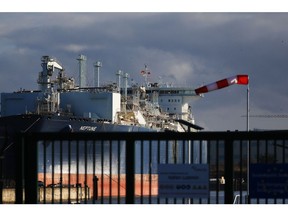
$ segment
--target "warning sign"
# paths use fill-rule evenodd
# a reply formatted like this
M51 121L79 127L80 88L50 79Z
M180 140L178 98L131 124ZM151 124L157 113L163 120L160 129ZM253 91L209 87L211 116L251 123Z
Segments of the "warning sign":
M175 198L209 198L209 168L208 164L158 164L158 196L168 198L168 197Z

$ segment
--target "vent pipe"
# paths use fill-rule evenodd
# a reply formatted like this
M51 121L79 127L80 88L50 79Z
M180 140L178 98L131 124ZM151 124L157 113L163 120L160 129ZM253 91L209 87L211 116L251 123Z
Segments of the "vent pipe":
M94 74L94 87L97 86L95 87L100 87L99 84L99 79L100 67L102 67L102 63L100 61L96 61L98 62L95 62L94 67L95 67Z
M79 63L79 87L81 88L86 87L86 78L87 72L86 65L87 57L83 55L79 55L79 59L78 57L77 59Z

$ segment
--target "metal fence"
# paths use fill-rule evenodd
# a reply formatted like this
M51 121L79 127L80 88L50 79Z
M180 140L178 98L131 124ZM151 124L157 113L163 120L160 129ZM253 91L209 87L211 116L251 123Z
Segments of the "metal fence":
M268 131L236 132L208 132L186 133L165 132L157 133L153 132L113 133L44 133L20 134L15 145L16 173L12 178L16 183L15 187L9 188L5 170L9 169L9 164L2 158L2 165L1 202L24 203L86 203L101 204L105 203L128 204L136 203L175 204L195 204L270 203L286 203L288 191L282 191L280 196L274 188L269 195L255 192L255 175L251 176L251 169L256 170L251 165L257 164L261 168L268 164L273 165L282 164L286 173L288 135L288 131ZM189 196L189 191L182 197L160 196L159 191L159 164L173 164L178 165L191 164L195 165L206 164L209 170L209 177L208 181L209 189L207 197ZM284 174L280 178L286 178ZM286 190L285 184L282 189ZM264 173L258 173L259 176Z

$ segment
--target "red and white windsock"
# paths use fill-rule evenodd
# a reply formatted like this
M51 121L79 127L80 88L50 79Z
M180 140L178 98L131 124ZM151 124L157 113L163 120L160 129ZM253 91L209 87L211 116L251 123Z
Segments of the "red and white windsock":
M196 89L195 90L196 94L198 95L204 93L210 92L211 91L216 90L227 87L234 84L245 85L246 85L249 83L249 79L248 75L237 75L224 79L218 81L201 87Z

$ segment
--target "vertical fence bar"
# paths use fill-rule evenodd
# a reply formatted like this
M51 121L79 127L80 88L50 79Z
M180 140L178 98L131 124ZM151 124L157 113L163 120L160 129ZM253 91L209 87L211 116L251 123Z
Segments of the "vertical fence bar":
M198 150L199 158L199 164L200 164L204 163L202 161L202 140L199 140L199 152ZM202 198L199 199L199 204L203 203L202 202Z
M220 188L219 179L219 140L216 140L216 160L215 158L216 162L215 160L216 164L216 202L218 205L219 201L219 192Z
M1 149L0 151L0 204L3 204L3 186L4 182L3 173L3 169L2 169L3 167L4 153L3 154Z
M207 163L209 167L209 188L210 186L209 191L211 194L211 186L210 188L211 184L210 180L211 178L211 165L210 167L211 159L211 154L210 150L211 150L210 144L210 140L208 141L207 142ZM207 202L209 204L211 203L211 199L209 198L212 196L209 196Z
M127 139L126 144L126 204L134 204L135 202L135 141L130 139Z
M18 204L23 204L23 196L24 178L24 147L25 143L24 134L18 134L17 138L16 147L16 178L15 203Z
M148 203L151 204L152 202L152 140L149 140L149 165L148 163L149 167L149 199Z
M118 178L117 185L118 183L117 192L118 196L117 197L117 203L120 204L121 198L120 200L121 190L120 192L121 184L121 177L120 179L121 175L120 177L121 173L121 161L120 146L120 142L122 141L118 140L117 143L117 162L118 160L117 168Z
M43 179L44 177L43 182L43 203L46 204L46 190L47 180L46 182L47 174L46 176L47 171L46 160L47 162L46 143L47 145L46 141L47 140L43 141Z
M25 174L24 172L25 180L25 204L37 204L38 200L38 150L37 146L38 144L36 140L29 136L29 139L25 139L24 147L25 159L24 168Z
M144 153L143 140L141 140L140 143L140 203L143 204L143 192L144 194L143 190L144 191L143 187L144 187L143 183L144 165Z
M287 140L283 140L282 143L283 141L282 154L283 162L281 163L286 163L286 161L285 152L287 147L286 146Z
M165 164L168 164L169 162L169 149L168 140L165 140ZM168 198L165 198L165 203L168 204Z
M247 182L246 186L247 190L247 194L246 198L247 196L246 200L248 200L245 202L250 203L250 169L251 159L250 161L251 157L250 159L251 151L251 144L250 146L251 141L249 138L247 141L247 145L246 149L247 153L246 152L247 156L247 165L246 170ZM249 134L249 131L248 132Z
M54 194L55 189L54 184L55 186L55 181L54 177L55 179L54 172L55 165L54 163L55 157L54 146L55 148L54 143L54 141L52 141L51 157L52 157L51 161L52 167L52 187L51 185L52 189L52 204L54 204L54 198L55 192Z
M277 141L275 140L273 140L274 149L272 150L274 151L273 158L273 163L276 164L277 164L277 152L275 151L277 151L276 147L277 149L276 143L277 145ZM278 203L277 202L277 200L275 197L274 199L274 204Z
M242 183L243 175L243 140L241 140L239 144L239 153L240 151L239 155L240 153L239 158L239 172L240 172L238 177L239 177L238 183L239 183L240 199L240 204L242 204L243 189L242 185L243 187ZM238 190L237 186L236 189L237 190Z
M79 203L79 186L82 184L79 184L79 140L77 140L76 145L76 192L77 190L76 195L76 203Z
M60 155L60 204L62 204L63 200L63 142L64 141L60 140L60 144L59 149L60 147L60 153L59 151Z
M282 146L283 144L282 149L282 162L283 164L286 163L285 156L286 142L286 140L282 140ZM285 198L283 198L282 203L283 204L285 204Z
M267 164L269 162L268 159L268 154L269 156L268 151L268 140L265 140L265 163ZM268 198L265 198L265 203L268 204Z
M225 187L224 191L225 195L225 204L232 204L233 202L233 181L234 177L233 172L234 172L233 167L233 140L229 137L229 133L228 132L228 137L225 141L224 147L225 149L225 172Z
M95 204L95 202L98 198L98 179L96 175L95 176L96 162L95 158L96 152L96 146L95 148L96 144L95 141L92 143L93 147L93 151L92 149L93 153L92 151L93 163L92 161L93 165L92 169L93 171L92 170L93 178L93 198L92 203Z
M160 144L160 140L158 140L157 143L157 165L161 164L160 163L161 161L160 160L161 154L160 149L161 151ZM157 204L160 204L160 200L159 195L158 193L157 200ZM157 174L159 172L158 167L158 166L157 167ZM158 177L159 179L159 176ZM159 185L158 186L159 188Z
M172 152L172 163L175 164L177 163L177 142L176 140L172 140L171 150ZM176 204L177 200L177 198L174 198L174 204Z
M3 167L5 163L2 162L4 162L5 154L5 150L6 149L2 148L0 150L0 204L3 204L3 190L4 180L3 171ZM4 138L4 146L8 146L8 140L7 127L5 127L5 132L1 133L1 129L0 132L0 136L4 135L4 136L0 138Z
M101 141L101 202L103 205L104 201L104 143L102 139Z
M69 139L68 144L68 188L69 186L68 191L68 203L71 203L71 142Z
M109 204L113 203L112 202L112 142L110 139L109 144Z
M180 163L185 164L186 162L186 156L185 158L186 152L186 144L188 144L189 140L182 140L182 162ZM189 203L189 199L191 198L182 198L182 204L185 204L186 199L188 204Z
M85 140L84 145L84 202L86 205L87 201L88 193L87 176L87 153L88 155L87 148L87 140Z
M257 140L256 147L256 163L259 163L260 161L260 151L259 144L260 146L259 141L260 140ZM260 203L260 199L258 198L256 198L257 205L258 204ZM248 183L248 178L247 181ZM247 165L248 167L248 164Z
M187 153L189 153L188 157L189 161L189 164L194 164L194 158L195 160L194 156L194 152L195 140L191 140L189 145L188 148L189 146L188 150L189 152ZM190 204L193 204L194 202L194 198L190 198Z

